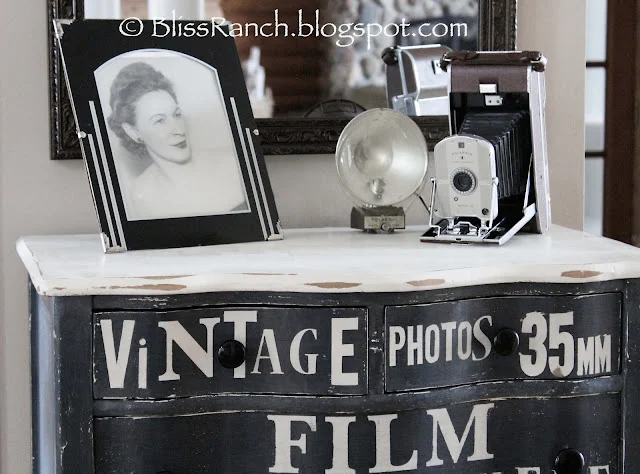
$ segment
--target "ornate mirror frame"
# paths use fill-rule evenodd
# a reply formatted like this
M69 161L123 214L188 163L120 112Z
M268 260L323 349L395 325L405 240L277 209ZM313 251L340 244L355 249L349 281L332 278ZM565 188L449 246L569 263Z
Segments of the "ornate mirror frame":
M84 15L84 0L48 0L49 73L50 77L51 160L82 159L74 118L64 80L60 55L54 39L53 19L82 19ZM334 153L339 134L350 119L275 118L277 119L256 119L262 140L263 151L265 155L316 154ZM479 36L480 50L514 50L516 43L516 22L517 0L480 0L479 17ZM423 131L431 148L449 133L448 117L413 117Z

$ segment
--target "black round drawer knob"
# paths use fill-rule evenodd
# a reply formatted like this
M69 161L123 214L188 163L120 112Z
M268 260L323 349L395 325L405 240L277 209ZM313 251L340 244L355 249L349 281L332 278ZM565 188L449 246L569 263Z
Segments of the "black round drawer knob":
M241 343L235 340L226 340L220 347L218 351L218 359L224 368L234 368L238 367L244 363L246 356L245 346Z
M558 454L555 460L555 469L557 474L580 474L585 464L584 456L578 450L572 449L565 449Z
M494 338L493 345L495 350L499 355L506 356L510 356L516 353L518 349L519 345L519 337L518 333L511 329L506 328L499 331Z

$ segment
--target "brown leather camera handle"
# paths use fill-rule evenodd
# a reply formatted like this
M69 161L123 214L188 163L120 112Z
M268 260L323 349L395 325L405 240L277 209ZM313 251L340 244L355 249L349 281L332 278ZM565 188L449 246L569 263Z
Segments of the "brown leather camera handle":
M507 66L531 66L535 72L544 72L546 68L547 60L545 56L540 52L536 51L508 52L488 52L466 51L452 51L444 54L441 63L441 68L446 72L450 64L457 63L461 63L467 65L484 65Z

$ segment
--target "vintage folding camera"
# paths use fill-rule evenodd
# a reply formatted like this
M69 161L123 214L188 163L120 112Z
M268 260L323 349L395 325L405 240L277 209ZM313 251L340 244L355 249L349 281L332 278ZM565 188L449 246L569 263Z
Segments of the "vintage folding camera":
M420 240L468 243L486 243L503 244L520 230L542 233L548 230L551 220L545 122L545 92L544 73L547 61L540 52L467 52L446 52L441 60L442 67L450 71L450 125L452 135L436 145L434 155L435 175L432 179L429 228Z

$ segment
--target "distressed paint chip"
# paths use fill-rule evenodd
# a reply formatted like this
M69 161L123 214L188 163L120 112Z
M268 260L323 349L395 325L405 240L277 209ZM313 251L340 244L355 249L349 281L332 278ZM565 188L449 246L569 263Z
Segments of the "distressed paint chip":
M166 291L177 291L182 290L187 288L187 285L170 284L143 284L145 285L125 286L111 286L108 288L112 290L125 289L147 290Z
M345 289L357 287L363 285L360 283L336 282L322 282L318 283L306 283L305 286L313 286L324 289Z
M603 273L596 271L586 271L576 270L574 271L566 271L561 274L562 277L571 278L581 279L597 277Z
M434 286L441 285L447 282L443 279L425 279L427 280L410 281L406 283L410 285L416 287Z

